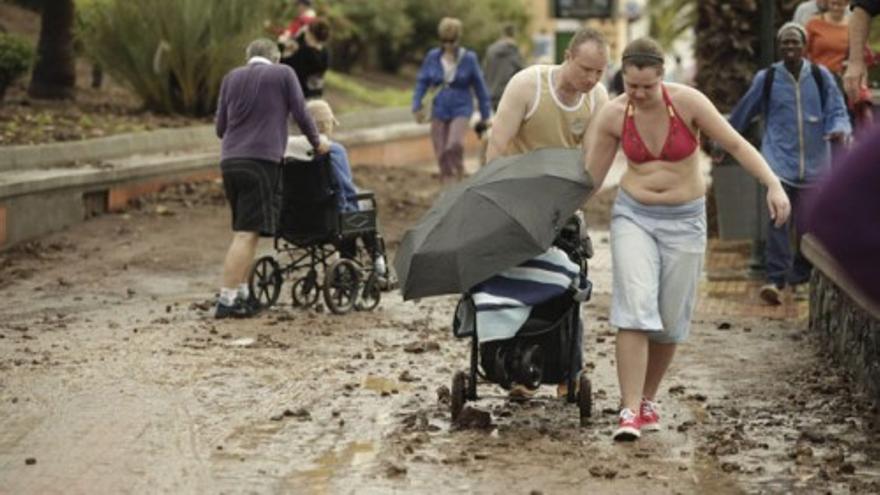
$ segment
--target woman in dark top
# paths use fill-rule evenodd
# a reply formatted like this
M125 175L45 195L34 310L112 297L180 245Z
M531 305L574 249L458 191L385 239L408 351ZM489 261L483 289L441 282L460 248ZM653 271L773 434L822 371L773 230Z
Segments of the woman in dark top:
M323 97L324 77L329 65L329 54L325 44L329 37L329 24L322 18L318 18L302 29L293 42L294 46L292 55L282 59L281 62L293 68L297 75L305 97L309 99Z

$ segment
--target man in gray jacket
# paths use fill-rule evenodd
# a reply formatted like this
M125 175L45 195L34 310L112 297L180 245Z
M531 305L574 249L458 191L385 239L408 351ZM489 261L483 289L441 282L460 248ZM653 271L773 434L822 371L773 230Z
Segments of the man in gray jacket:
M329 152L329 144L321 144L315 124L306 110L303 92L294 71L288 66L279 64L280 54L276 43L267 39L259 39L250 43L246 50L247 64L231 71L222 81L215 124L217 136L222 139L221 167L226 195L231 207L233 238L225 258L220 296L215 313L216 318L252 316L258 308L248 293L247 280L260 235L273 235L275 231L275 213L272 206L274 190L288 137L288 115L292 117L318 154Z
M524 67L523 61L518 47L514 38L515 34L515 27L511 24L506 24L502 30L502 36L488 47L484 64L484 74L491 98L493 110L497 110L501 97L507 84L511 77Z

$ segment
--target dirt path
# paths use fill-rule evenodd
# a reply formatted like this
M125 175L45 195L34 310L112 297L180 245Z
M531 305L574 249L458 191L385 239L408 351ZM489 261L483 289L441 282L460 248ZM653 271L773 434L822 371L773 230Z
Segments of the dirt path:
M591 265L597 295L585 308L587 361L592 370L596 415L589 427L579 428L576 408L557 400L549 389L527 404L508 403L493 386L479 388L488 397L475 405L492 412L493 427L487 430L451 429L443 389L467 361L467 342L453 339L449 331L454 297L403 303L397 294L386 294L378 311L342 316L291 309L287 282L281 306L251 321L213 321L210 306L228 236L228 216L217 184L171 191L124 215L105 216L0 256L0 493L587 493L689 493L880 492L878 438L872 412L863 399L851 393L848 380L817 355L802 322L752 319L730 321L711 314L698 315L692 338L682 350L662 390L663 431L630 445L613 445L609 438L615 419L617 397L612 330L606 322L610 285L607 239L599 212L591 212L598 254ZM428 167L387 169L362 165L354 170L359 183L378 192L384 229L392 249L404 229L429 205L437 191Z

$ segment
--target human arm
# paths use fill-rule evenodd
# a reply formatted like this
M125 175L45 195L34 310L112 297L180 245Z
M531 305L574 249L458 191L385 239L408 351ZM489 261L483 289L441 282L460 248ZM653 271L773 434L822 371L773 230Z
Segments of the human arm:
M849 116L843 96L830 71L826 68L820 66L820 73L824 83L824 98L825 106L822 111L825 139L836 141L852 134L852 128L850 122Z
M768 188L767 200L770 216L777 227L784 224L790 213L790 204L787 196L780 182L760 153L726 121L708 98L697 90L691 89L687 97L688 103L691 108L695 126L717 143L735 158L748 173L757 179Z
M728 120L732 127L741 134L745 132L753 118L762 110L763 101L763 90L765 79L767 76L767 70L773 70L773 66L772 68L759 71L754 77L751 85L747 91L735 105L731 111Z
M849 18L849 54L846 68L843 77L844 90L851 101L856 101L860 87L867 84L867 74L864 56L864 50L870 29L871 14L863 6L855 5Z
M603 184L612 165L619 146L620 137L619 136L620 122L623 110L613 102L604 106L592 120L583 143L584 159L585 166L593 181L593 193L598 192Z
M505 154L510 142L518 132L535 96L536 86L536 76L537 68L520 71L514 75L506 86L499 103L497 111L493 119L492 128L487 151L487 162Z
M415 116L416 121L420 123L426 120L425 112L422 105L422 101L430 85L430 81L429 70L433 54L436 48L427 54L421 66L416 79L416 85L413 93L412 104L412 111Z
M475 53L471 52L469 54L472 65L472 83L477 97L480 114L483 122L488 122L491 116L491 101L479 62Z
M521 53L518 47L517 48L513 59L513 63L517 71L517 72L521 70L526 67L526 65Z

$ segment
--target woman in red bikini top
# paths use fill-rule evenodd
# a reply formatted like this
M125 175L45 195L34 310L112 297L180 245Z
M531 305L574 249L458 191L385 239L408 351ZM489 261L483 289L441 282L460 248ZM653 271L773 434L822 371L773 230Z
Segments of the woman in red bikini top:
M661 84L662 95L669 115L669 129L663 146L658 156L653 155L647 147L641 137L636 126L634 114L635 108L631 100L627 102L621 134L621 147L625 155L631 163L638 164L659 160L671 162L683 160L695 152L698 146L698 139L677 113L670 99L666 86Z
M639 439L642 431L660 430L660 421L655 402L661 382L679 344L686 339L698 291L706 242L705 181L700 165L697 135L701 132L717 142L768 188L767 198L771 216L779 227L787 220L791 206L780 182L759 153L731 127L710 101L696 89L678 84L662 85L664 55L658 43L648 37L632 41L623 52L622 70L625 92L603 106L590 125L585 154L587 168L594 181L594 191L599 191L620 147L629 160L620 181L618 195L612 210L610 232L613 284L609 323L617 328L616 349L621 408L618 428L613 433L614 440L625 441Z

